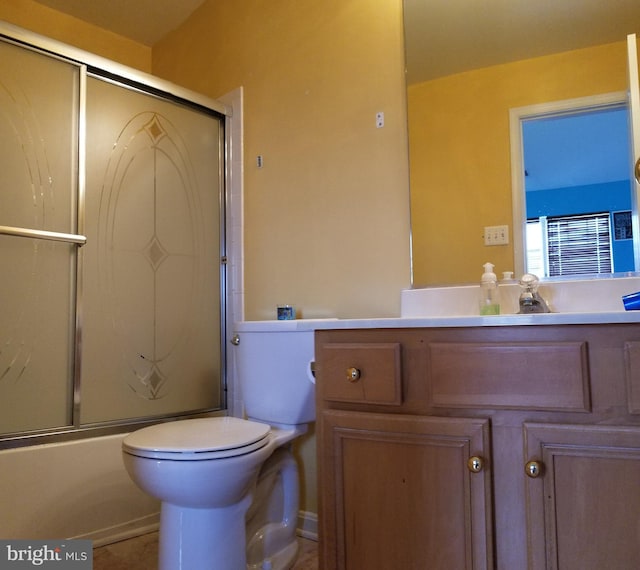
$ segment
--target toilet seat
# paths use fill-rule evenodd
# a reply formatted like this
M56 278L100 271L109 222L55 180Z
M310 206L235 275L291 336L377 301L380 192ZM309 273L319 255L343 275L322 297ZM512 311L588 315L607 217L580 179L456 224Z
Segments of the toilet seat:
M138 430L125 437L123 441L123 449L126 453L145 458L185 461L221 459L238 456L253 452L265 446L270 440L271 427L267 424L231 417L216 417L176 421L159 424Z

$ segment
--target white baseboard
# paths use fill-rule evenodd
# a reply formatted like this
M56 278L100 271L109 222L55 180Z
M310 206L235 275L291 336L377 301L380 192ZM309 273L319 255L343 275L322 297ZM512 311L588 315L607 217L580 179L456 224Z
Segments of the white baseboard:
M110 544L159 530L160 512L120 524L70 538L77 539L88 539L93 541L94 548Z
M297 534L302 537L311 540L318 541L318 517L316 513L305 511L299 511L297 525Z

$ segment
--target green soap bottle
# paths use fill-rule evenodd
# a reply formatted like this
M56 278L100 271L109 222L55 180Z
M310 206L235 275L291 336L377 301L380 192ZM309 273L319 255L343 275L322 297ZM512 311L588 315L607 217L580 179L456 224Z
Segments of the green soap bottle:
M500 315L500 307L499 288L496 275L493 271L494 267L492 263L487 262L483 265L484 272L481 278L480 287L479 312L481 316L492 315Z

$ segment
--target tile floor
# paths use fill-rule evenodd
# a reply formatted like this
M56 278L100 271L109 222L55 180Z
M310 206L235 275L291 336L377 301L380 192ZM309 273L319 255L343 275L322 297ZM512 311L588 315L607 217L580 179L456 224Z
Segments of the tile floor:
M119 542L94 549L93 570L157 570L158 533L154 532L131 539ZM300 553L293 570L318 570L317 542L311 540L299 538L300 544Z

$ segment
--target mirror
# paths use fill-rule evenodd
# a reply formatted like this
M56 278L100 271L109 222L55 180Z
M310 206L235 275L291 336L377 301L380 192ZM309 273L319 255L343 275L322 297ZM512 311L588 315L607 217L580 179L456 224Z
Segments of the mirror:
M518 271L514 252L514 238L525 231L522 227L513 228L510 134L510 109L599 95L627 91L627 33L640 32L640 14L636 0L620 0L614 4L600 0L565 0L561 3L532 3L525 0L497 0L481 3L469 0L404 0L405 42L406 49L414 287L476 283L487 260L495 264L497 272ZM484 228L505 225L509 227L509 245L484 246Z

